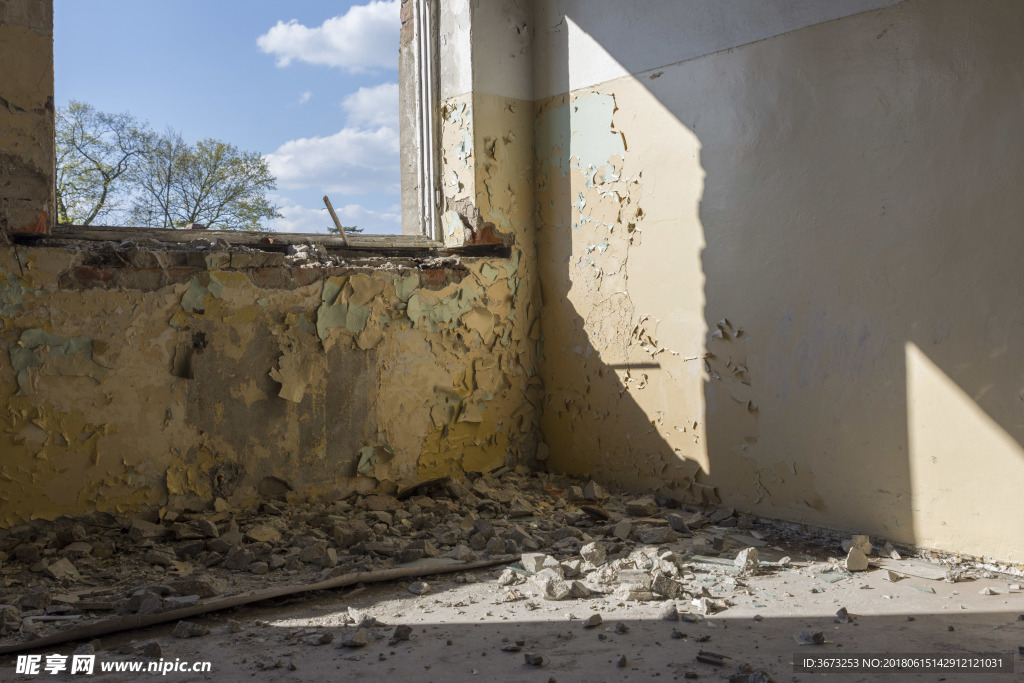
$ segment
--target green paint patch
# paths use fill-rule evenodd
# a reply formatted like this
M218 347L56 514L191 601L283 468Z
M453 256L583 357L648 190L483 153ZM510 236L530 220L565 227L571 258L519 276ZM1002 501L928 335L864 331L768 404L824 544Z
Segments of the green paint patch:
M395 282L396 295L400 301L407 303L414 292L419 285L419 277L415 275L406 278L400 279Z
M209 285L207 287L210 294L217 298L222 298L224 289L225 283L218 279L214 273L211 273Z
M322 303L317 312L316 331L322 342L327 340L330 330L336 328L344 328L349 332L355 334L364 330L370 315L370 309L366 307L347 303L340 300L342 292L347 282L347 278L340 278L333 280L329 280L324 283L322 294Z
M417 294L412 296L409 301L407 313L414 327L419 327L424 321L429 330L436 330L437 325L443 323L450 324L459 319L474 307L474 303L480 300L480 294L470 285L455 292L441 301L432 302Z
M187 312L192 314L201 315L205 313L205 307L204 300L209 291L207 287L201 284L197 278L193 278L190 283L188 288L182 297L180 307Z
M9 347L10 360L17 375L19 394L23 392L29 379L28 368L42 367L43 361L36 349L47 349L50 357L70 356L82 353L85 359L92 360L93 352L93 342L90 338L82 336L72 337L46 333L43 329L34 328L23 331L18 344Z
M9 317L13 317L18 312L24 310L24 297L26 289L22 285L16 276L12 273L7 273L6 281L0 281L0 316Z
M363 331L366 327L371 311L369 308L353 304L348 306L345 322L345 327L347 331L353 334L357 334Z
M486 263L481 266L481 276L490 281L493 282L495 281L500 273L499 269L498 269Z

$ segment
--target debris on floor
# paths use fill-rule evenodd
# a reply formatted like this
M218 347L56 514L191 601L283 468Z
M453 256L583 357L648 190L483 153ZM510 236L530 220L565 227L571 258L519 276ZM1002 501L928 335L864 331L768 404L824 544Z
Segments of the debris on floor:
M393 495L355 495L329 504L266 500L255 509L236 510L220 499L212 509L162 509L127 519L100 512L50 522L39 520L0 532L0 647L29 647L34 640L132 615L153 617L275 587L304 586L354 573L399 569L414 572L395 588L428 612L427 604L453 609L469 607L444 596L454 585L479 587L494 600L480 619L492 618L495 606L529 612L570 608L577 635L596 634L595 642L634 642L628 621L637 609L656 622L688 623L699 634L664 625L664 638L697 645L711 641L718 619L743 605L746 624L764 624L760 611L780 602L794 602L836 586L859 582L874 574L879 580L954 581L990 580L980 595L1018 593L1020 580L1000 588L995 570L961 558L914 552L885 543L877 556L868 537L826 534L810 540L803 528L751 518L730 508L700 508L667 497L616 495L595 484L560 476L507 470L465 481L439 478ZM267 632L265 622L245 622L239 615L213 630L193 617L172 620L174 638L200 642L232 636L254 643L274 642L389 660L395 652L374 650L375 644L406 647L422 638L398 612L380 613L349 606L336 621ZM770 681L769 673L702 649L695 661L724 671L730 681ZM523 654L525 667L548 667L550 651L535 641L509 636L496 650ZM168 645L151 638L125 649L126 656L162 657ZM263 657L251 665L262 671L297 668L292 654ZM808 646L831 645L824 632L810 629L783 637ZM642 659L618 651L609 662L634 669ZM844 606L835 612L834 623L860 625ZM491 569L473 570L471 563L499 558ZM928 586L912 585L912 590L936 592ZM887 601L895 596L878 592L876 600Z

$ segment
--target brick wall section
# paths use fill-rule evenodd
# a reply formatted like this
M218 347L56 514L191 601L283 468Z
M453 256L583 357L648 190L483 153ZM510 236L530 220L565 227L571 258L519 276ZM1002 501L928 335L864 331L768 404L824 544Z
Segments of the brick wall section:
M400 47L404 47L411 44L414 37L415 17L415 11L414 0L402 0L400 11L401 22L400 43Z
M54 166L53 41L53 9L51 0L6 0L0 3L0 64L5 65L0 74L0 230L7 232L32 233L45 233L52 221L55 172Z

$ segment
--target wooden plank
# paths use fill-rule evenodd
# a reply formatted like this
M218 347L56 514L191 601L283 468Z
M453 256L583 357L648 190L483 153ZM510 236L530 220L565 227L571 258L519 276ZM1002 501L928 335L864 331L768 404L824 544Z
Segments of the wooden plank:
M232 245L260 247L271 245L287 245L319 244L329 248L360 250L373 250L383 248L399 248L444 249L442 243L422 235L375 235L351 234L344 238L333 235L293 233L265 233L215 230L195 231L175 229L59 225L50 233L49 238L120 242L127 239L133 241L149 239L168 244L186 244L198 239L212 241L221 239Z

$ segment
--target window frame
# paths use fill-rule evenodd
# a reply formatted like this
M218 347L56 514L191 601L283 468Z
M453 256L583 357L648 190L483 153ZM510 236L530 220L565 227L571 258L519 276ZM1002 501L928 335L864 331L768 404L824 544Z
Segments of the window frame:
M340 235L320 233L282 233L270 231L253 232L242 230L203 230L131 226L86 226L71 224L56 224L56 214L48 236L65 240L102 241L119 241L125 239L151 239L163 243L185 243L196 239L223 240L233 244L255 246L299 244L320 244L329 248L352 248L360 251L413 249L417 250L442 248L440 162L438 118L439 98L439 0L400 0L400 15L406 2L412 4L413 24L413 47L407 54L399 43L399 142L406 138L404 127L411 123L411 145L400 144L400 177L401 233ZM413 95L413 102L401 99L404 70L413 81L410 88ZM407 211L407 197L413 199L411 216ZM403 59L410 59L412 64L403 64ZM415 170L408 174L406 168Z

